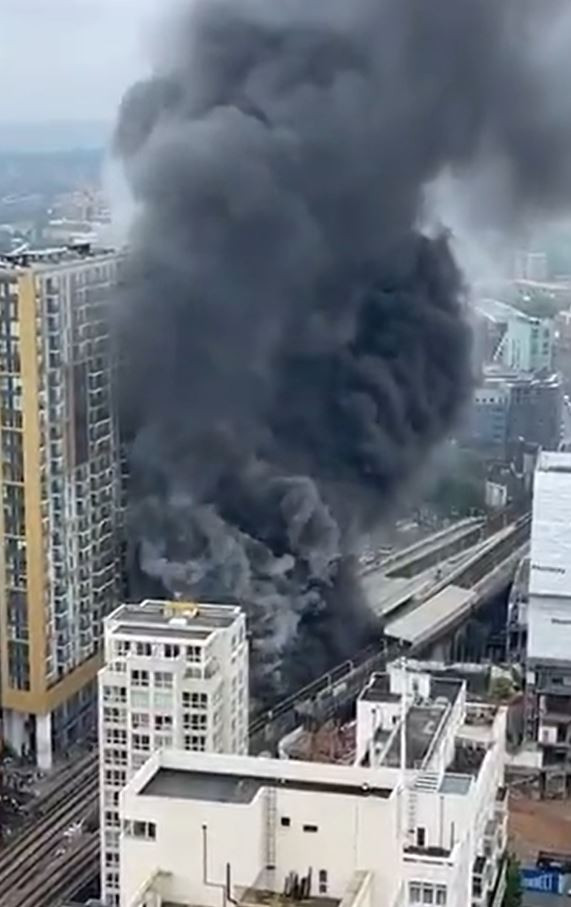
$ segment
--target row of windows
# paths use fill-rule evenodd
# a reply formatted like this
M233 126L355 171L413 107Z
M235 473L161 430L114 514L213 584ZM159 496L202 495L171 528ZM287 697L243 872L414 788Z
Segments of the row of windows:
M188 662L195 663L201 663L204 649L200 646L182 646L178 644L163 644L138 641L119 640L115 642L115 653L116 657L123 658L131 654L140 657L153 657L169 659L179 659L182 655Z
M160 671L157 671L153 673L153 681L155 688L164 689L172 689L174 682L173 673ZM130 674L130 679L132 687L141 687L146 688L150 686L151 676L151 672L144 670L133 670Z
M136 838L141 838L149 840L156 840L156 824L153 822L149 822L137 820L131 821L127 820L124 824L124 833L128 836Z
M441 905L446 905L447 901L447 891L446 886L426 883L422 883L418 881L409 882L409 904L416 904Z
M207 693L184 691L182 695L182 709L208 710L208 697ZM103 687L103 703L127 704L127 688L123 686L107 685ZM167 672L154 672L154 689L172 689L173 683L173 675ZM131 679L133 686L145 689L150 687L150 674L146 671L131 671Z

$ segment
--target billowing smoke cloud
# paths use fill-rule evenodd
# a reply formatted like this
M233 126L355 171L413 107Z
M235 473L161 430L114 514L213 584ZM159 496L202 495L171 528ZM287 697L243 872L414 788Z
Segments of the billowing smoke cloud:
M124 327L126 408L133 437L130 530L143 574L169 592L206 600L240 599L248 607L256 672L281 687L354 650L371 633L371 621L359 598L350 557L364 528L383 520L396 495L451 426L470 392L470 340L464 317L463 284L445 236L422 234L423 190L439 174L485 161L493 175L493 199L511 212L538 212L556 206L571 177L571 116L562 122L561 50L551 29L561 4L512 0L196 0L163 38L154 76L127 93L115 138L138 209L121 313Z

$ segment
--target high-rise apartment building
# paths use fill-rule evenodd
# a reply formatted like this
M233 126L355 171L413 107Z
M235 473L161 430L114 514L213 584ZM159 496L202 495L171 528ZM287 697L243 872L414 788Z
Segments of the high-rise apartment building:
M157 749L174 747L192 751L246 754L248 747L248 650L245 615L239 606L146 600L142 604L121 606L105 621L105 666L99 674L101 827L102 843L102 886L105 903L113 907L119 905L119 793L131 777Z
M113 253L92 253L87 245L78 248L30 253L0 259L0 445L2 454L0 532L0 641L2 728L4 740L19 753L32 753L41 767L50 767L54 749L67 747L75 736L84 735L95 714L95 686L104 616L117 606L120 569L117 524L120 509L117 422L113 404L113 359L108 327L108 310L116 280L118 257Z

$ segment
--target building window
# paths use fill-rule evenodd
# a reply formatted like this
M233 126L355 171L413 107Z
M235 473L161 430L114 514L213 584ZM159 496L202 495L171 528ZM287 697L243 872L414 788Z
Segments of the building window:
M104 792L104 804L106 807L113 808L117 809L119 805L119 791L107 789Z
M195 663L200 663L202 659L202 647L198 646L187 646L186 653L186 658L188 662Z
M104 818L105 826L111 828L116 828L120 827L120 822L119 813L116 811L105 811Z
M150 740L150 736L145 734L132 734L132 743L133 749L145 752L150 752L151 747Z
M126 720L126 711L127 710L113 707L104 707L103 712L103 720L105 724L109 723L124 724Z
M418 882L409 882L409 904L417 904L421 903L421 884Z
M126 821L124 828L125 834L131 837L140 838L151 840L156 840L156 824L153 822L149 822L136 820L134 821Z
M288 817L282 816L280 821L282 826L287 827L291 826L291 819Z
M164 649L164 658L171 659L178 658L180 653L180 648L178 645L170 644L165 644Z
M125 640L120 640L116 642L115 647L116 656L120 658L124 658L129 654L130 648L130 642Z
M168 714L157 714L155 717L155 730L159 731L172 728L173 724L173 716Z
M423 884L422 889L422 899L424 904L432 905L434 902L434 886L429 884Z
M113 728L107 728L105 731L105 743L113 745L123 746L127 746L127 731L123 729Z
M319 894L327 894L328 877L327 870L323 869L319 869Z
M108 888L117 889L119 886L119 873L115 872L106 872L105 877L106 885Z
M303 827L303 831L306 832L310 833L314 833L318 832L318 826L311 824L304 824Z
M127 751L113 748L111 749L105 748L104 753L104 763L108 765L127 766Z
M104 686L103 691L103 700L104 702L124 704L127 700L127 692L125 687L119 686Z
M203 714L183 714L183 726L185 730L191 729L189 730L205 731L207 727L207 715Z
M208 697L207 693L195 692L182 692L182 704L184 709L202 710L206 710L208 706Z
M148 713L142 712L132 712L131 717L131 725L134 730L148 728L150 723L150 717Z
M135 645L135 652L137 656L148 657L152 656L152 647L151 643L147 642L137 642Z
M110 786L123 787L126 783L126 772L119 769L105 769L104 776L105 784Z
M206 751L206 737L203 735L184 735L184 747L186 750L202 752Z
M164 689L171 689L173 686L173 676L171 672L156 671L154 674L154 682L155 688Z
M435 891L436 899L435 903L440 907L444 907L447 902L447 890L445 886L437 885Z
M145 670L132 670L131 673L131 682L132 686L137 687L149 687L149 672Z
M417 827L416 837L417 839L416 843L418 847L423 848L425 847L426 839L426 829L423 827Z

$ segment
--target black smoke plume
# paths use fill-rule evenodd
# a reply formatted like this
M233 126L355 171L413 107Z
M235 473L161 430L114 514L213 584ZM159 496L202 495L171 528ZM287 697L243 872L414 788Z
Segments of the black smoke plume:
M256 676L282 688L354 651L371 633L372 622L360 599L351 557L365 528L383 520L398 491L417 473L428 452L449 430L470 392L470 348L462 280L445 235L427 235L421 228L425 187L441 173L492 162L504 210L534 214L558 204L570 178L571 119L561 120L561 61L566 58L552 29L562 5L546 0L197 0L164 33L153 76L129 90L121 109L115 140L137 206L124 297L121 301L126 411L132 436L129 528L143 575L169 592L205 600L240 599L248 607Z

